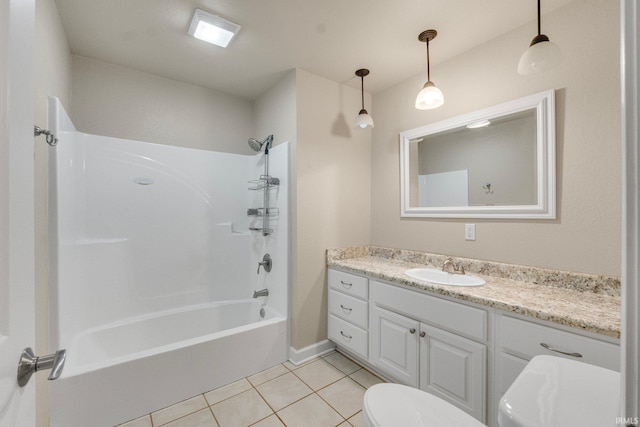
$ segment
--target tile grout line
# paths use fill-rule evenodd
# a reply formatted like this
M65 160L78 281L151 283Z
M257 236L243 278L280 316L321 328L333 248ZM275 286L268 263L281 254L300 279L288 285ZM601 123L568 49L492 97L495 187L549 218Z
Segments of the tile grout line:
M180 419L181 419L194 414L204 409L206 408L202 408L201 408L194 411L171 420L162 424L158 425L158 427L161 427L168 424ZM206 404L208 405L205 407L210 408L207 401L204 397L204 393L202 393L203 398ZM183 400L182 402L189 400L197 397L200 395L196 395L188 399ZM151 423L152 421L152 427L154 427L153 425L154 423L150 413ZM175 405L171 405L167 407L168 408ZM176 403L178 404L181 403L181 402ZM215 415L214 418L215 420Z
M220 427L220 423L215 415L211 406L208 402L205 396L205 402L207 402L207 407L211 413L217 426ZM203 395L204 397L204 392Z
M214 412L212 407L217 404L228 400L248 391L252 388L266 404L273 413L256 421L252 425L262 421L274 414L279 421L286 425L282 419L277 413L314 394L316 395L342 418L344 422L351 424L348 420L357 415L360 411L350 415L348 418L344 416L326 400L321 396L318 392L327 388L348 377L366 391L368 388L350 376L362 370L369 372L367 369L340 352L335 351L327 355L320 356L305 363L300 366L296 366L292 369L282 363L280 364L288 371L255 385L246 377L242 378L250 384L251 388L228 397L212 404L206 398L205 394L226 386L222 386L212 390L200 394L203 398L216 423L221 426ZM306 386L312 391L310 393L290 403L277 411L271 406L257 388L259 386L283 376L290 372ZM341 373L342 377L316 390L309 384L302 379L295 371L319 361L323 360ZM349 374L325 359L334 354L338 354L358 366L360 367ZM152 427L159 427L191 415L206 408L201 408L194 411L169 421L161 425L156 426L151 413L148 414L149 419ZM177 403L158 410L162 410L199 396L197 395ZM378 378L376 374L370 373Z

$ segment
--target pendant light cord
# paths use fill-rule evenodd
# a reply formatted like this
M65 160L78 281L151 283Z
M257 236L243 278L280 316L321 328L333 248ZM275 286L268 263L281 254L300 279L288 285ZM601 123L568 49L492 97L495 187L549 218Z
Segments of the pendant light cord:
M426 40L427 58L427 81L430 82L430 68L429 43L429 39Z
M537 3L537 17L538 35L542 34L541 33L541 0L538 0Z
M361 92L362 106L362 110L364 110L364 93L363 84L364 76L361 76Z

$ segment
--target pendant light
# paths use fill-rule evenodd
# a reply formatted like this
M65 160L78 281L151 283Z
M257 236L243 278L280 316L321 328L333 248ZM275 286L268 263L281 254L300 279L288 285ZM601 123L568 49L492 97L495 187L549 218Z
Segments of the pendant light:
M543 72L555 67L562 61L562 54L560 48L554 43L549 40L548 36L541 34L541 11L540 0L537 0L537 23L538 35L533 38L528 49L523 54L520 59L518 66L518 73L522 75L529 75Z
M373 120L364 107L364 92L363 83L364 77L370 73L368 69L358 69L355 73L355 75L361 78L361 87L362 107L355 121L355 126L364 129L368 127L374 128L374 124Z
M427 52L427 81L417 96L415 104L415 108L422 110L433 109L441 106L444 102L444 98L442 93L430 79L429 45L429 42L437 36L437 31L432 29L419 33L418 40L421 42L426 42Z

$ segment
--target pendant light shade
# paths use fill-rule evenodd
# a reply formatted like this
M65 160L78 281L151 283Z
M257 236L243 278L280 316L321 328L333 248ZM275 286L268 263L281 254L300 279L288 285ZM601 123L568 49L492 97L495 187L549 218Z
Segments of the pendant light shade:
M354 126L364 129L368 127L374 128L374 124L373 120L364 107L364 92L363 83L364 77L369 74L369 69L360 69L355 72L356 76L361 77L361 91L362 107L355 121Z
M418 94L416 99L415 108L422 110L433 109L441 106L444 102L444 98L442 93L440 89L436 87L434 83L428 80L425 84L422 90Z
M528 49L522 55L518 64L518 73L522 75L527 75L540 73L551 69L558 65L562 60L562 54L560 49L555 43L551 42L547 36L541 33L541 23L540 0L537 1L538 13L538 35L533 38Z
M441 106L444 102L444 97L440 89L436 87L434 83L430 79L430 69L429 46L429 42L437 36L437 31L432 29L421 32L418 38L420 42L426 42L427 52L427 81L420 92L418 93L415 104L415 108L420 110L433 109Z

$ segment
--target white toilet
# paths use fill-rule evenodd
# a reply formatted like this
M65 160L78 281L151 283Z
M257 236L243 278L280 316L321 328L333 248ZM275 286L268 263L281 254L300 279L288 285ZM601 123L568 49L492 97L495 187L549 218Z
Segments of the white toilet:
M429 393L404 385L388 383L381 383L371 387L365 392L363 407L363 415L365 426L370 427L484 427L486 426L462 410L443 400Z
M498 423L501 427L549 427L573 425L601 427L610 424L615 418L619 400L619 373L592 365L552 356L537 356L530 361L502 398L499 406ZM483 427L482 423L462 410L429 393L410 387L398 384L384 383L371 386L364 395L363 416L366 427Z

